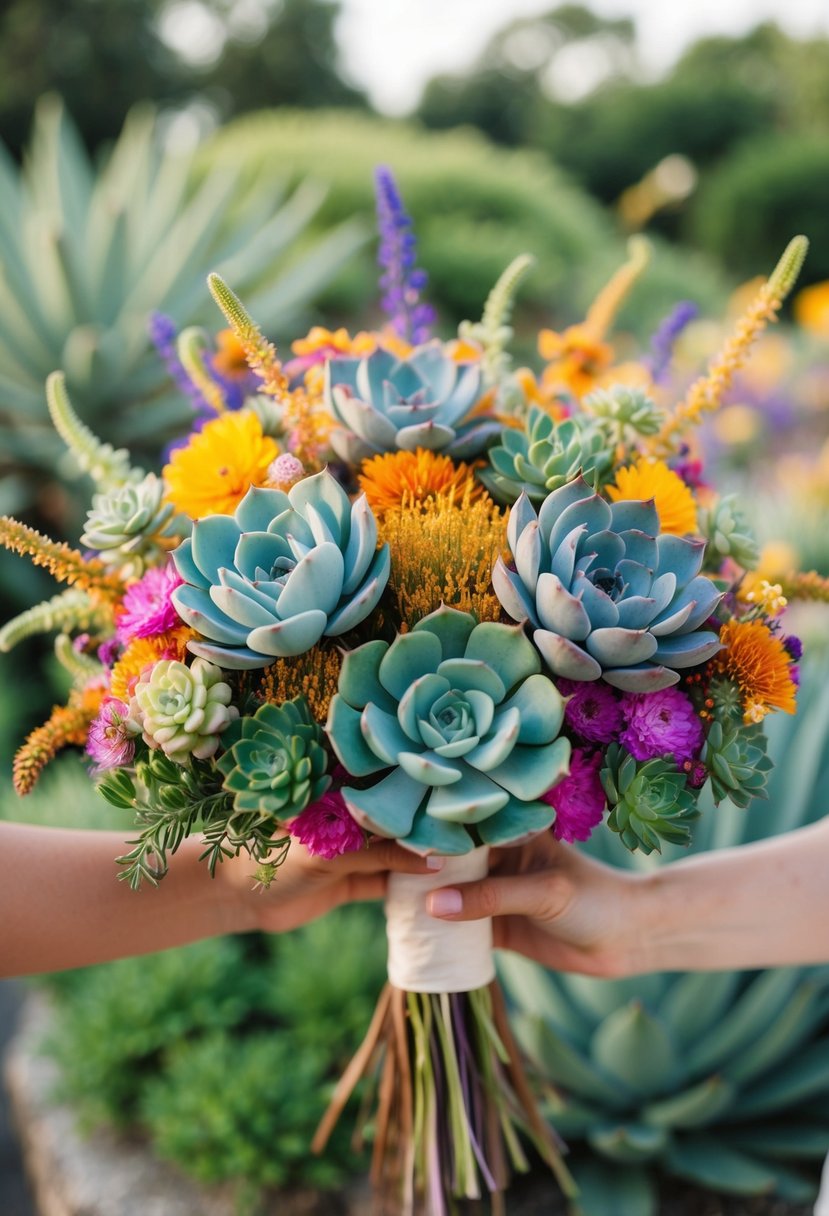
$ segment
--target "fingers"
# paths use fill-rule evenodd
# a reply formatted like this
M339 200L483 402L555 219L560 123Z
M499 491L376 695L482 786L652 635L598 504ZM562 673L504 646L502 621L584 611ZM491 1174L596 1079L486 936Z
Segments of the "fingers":
M491 876L477 882L452 888L438 888L427 897L427 909L431 915L441 919L459 921L513 915L519 915L542 921L552 920L566 908L572 896L571 884L564 875L554 871L544 871L539 873L503 877Z
M363 873L378 873L388 871L413 874L433 873L442 868L443 860L437 856L423 857L403 848L392 840L380 838L375 838L369 842L367 848L344 854L333 864L339 869L350 872Z

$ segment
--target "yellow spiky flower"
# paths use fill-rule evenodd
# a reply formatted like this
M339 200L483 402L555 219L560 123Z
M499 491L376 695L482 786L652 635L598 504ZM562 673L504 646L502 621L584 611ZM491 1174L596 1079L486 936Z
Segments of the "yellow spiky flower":
M399 451L376 455L364 460L359 477L359 483L376 515L380 515L391 509L405 505L420 507L430 498L442 496L459 502L468 491L470 502L483 495L483 486L475 479L473 467L461 462L456 465L449 456L419 448L413 452Z
M213 514L232 514L250 487L266 484L269 466L280 451L274 439L264 435L260 418L249 409L226 413L206 424L201 431L192 434L186 446L174 450L163 474L167 489L167 499L178 510L195 520Z
M491 573L496 558L504 553L506 545L506 515L485 495L473 501L470 486L460 499L441 496L427 500L421 507L401 506L388 510L379 524L380 539L390 544L392 560L389 589L397 604L398 618L409 628L419 619L445 604L474 614L479 621L500 619L501 608L492 588Z
M93 685L80 690L72 689L67 705L54 707L48 719L44 724L32 731L15 756L13 766L13 783L17 794L24 796L32 791L45 767L66 746L85 746L90 724L99 712L106 690L102 685Z
M21 556L28 556L34 565L46 568L55 579L85 591L93 601L114 604L123 595L124 585L118 574L110 570L98 559L87 559L79 551L62 542L54 542L34 529L8 516L1 516L0 521L0 545Z
M302 655L288 659L278 659L265 670L259 689L260 694L269 702L279 704L301 695L305 697L315 720L323 725L326 721L331 700L337 691L340 672L344 655L336 646L329 643L320 643Z
M607 487L607 493L612 501L629 500L653 500L659 518L661 531L681 536L696 532L697 528L696 504L689 488L681 478L662 461L639 456L632 465L617 470L615 484Z
M745 720L750 722L759 720L774 708L789 713L796 712L796 687L791 675L791 658L780 639L761 621L740 621L733 619L721 626L720 637L723 648L714 661L716 668L737 683L742 698Z

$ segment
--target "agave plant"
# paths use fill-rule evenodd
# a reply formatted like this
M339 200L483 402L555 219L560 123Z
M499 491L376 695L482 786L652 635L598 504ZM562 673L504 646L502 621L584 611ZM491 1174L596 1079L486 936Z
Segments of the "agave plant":
M181 618L205 639L187 643L191 652L231 670L262 668L276 657L303 655L324 636L339 636L351 630L374 610L389 578L389 545L377 549L377 524L363 494L353 505L334 477L327 470L298 482L287 495L279 490L251 487L233 515L214 515L194 522L192 537L185 539L172 556L184 584L173 592L172 601Z
M410 633L399 635L391 645L382 641L369 642L346 655L326 728L334 750L353 778L381 775L377 782L364 788L344 787L343 796L358 822L373 832L396 838L414 851L464 854L479 844L508 844L551 826L555 812L541 797L568 771L570 743L559 735L565 704L551 680L541 674L539 658L521 629L491 621L477 624L471 615L444 606L417 622Z
M815 1195L815 1165L829 1150L829 966L784 968L766 972L672 973L612 981L548 972L516 956L504 955L501 974L515 1009L518 1036L543 1076L560 1091L550 1117L572 1147L572 1168L581 1189L579 1216L656 1216L658 1176L667 1175L716 1190L749 1194L773 1192L793 1201L807 1201ZM705 808L690 849L692 853L747 842L800 826L823 811L819 792L829 780L829 688L826 670L810 673L795 720L779 713L767 725L777 763L770 779L770 801L744 810L729 804ZM613 865L644 869L676 859L675 849L648 860L620 848L611 833L595 833L585 848Z
M38 106L30 148L22 172L0 145L0 416L0 445L6 470L54 469L60 452L46 412L43 385L49 372L63 368L79 414L106 438L135 449L143 443L157 451L159 430L187 417L188 405L167 390L166 373L149 345L146 322L154 309L171 314L178 324L214 323L213 307L204 289L205 273L216 269L240 286L267 330L284 332L364 239L363 229L349 221L309 246L286 267L283 257L317 212L325 191L308 183L288 194L271 173L252 182L239 169L224 167L197 180L192 157L166 153L153 114L147 109L133 112L100 172L94 167L57 99L47 97ZM5 510L20 510L33 486L24 479L5 482L18 490L15 501L4 501Z
M461 460L477 455L500 429L502 425L492 416L472 414L483 392L481 366L477 363L458 363L445 354L439 342L417 347L410 356L399 358L383 348L364 358L334 358L327 364L325 394L327 406L339 425L332 431L331 442L338 456L353 464L375 454L401 449L413 451L419 448L442 451Z
M699 575L706 543L662 533L654 503L624 500L608 505L580 476L547 496L537 514L526 494L521 496L509 514L508 537L516 568L512 569L499 557L493 571L493 586L502 605L514 620L529 620L536 645L553 674L582 682L601 678L615 687L632 692L657 691L680 681L679 670L705 662L721 647L716 633L702 628L722 597L709 578Z

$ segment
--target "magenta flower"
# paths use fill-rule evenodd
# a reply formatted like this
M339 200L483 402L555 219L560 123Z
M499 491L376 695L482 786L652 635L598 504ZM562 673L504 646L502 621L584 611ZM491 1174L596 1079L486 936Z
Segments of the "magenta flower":
M552 831L557 839L569 842L587 840L596 826L601 822L606 804L605 796L599 774L602 763L601 752L590 753L584 749L575 748L572 753L569 773L543 796L543 800L556 809L556 818Z
M176 626L180 621L171 601L171 592L183 582L172 562L165 566L149 569L141 578L129 586L122 600L122 610L117 619L116 635L119 642L124 646L133 639L158 635Z
M329 860L347 852L360 850L365 844L365 835L349 811L339 790L330 789L323 797L308 807L291 822L288 829L312 854Z
M104 701L97 716L90 724L85 750L95 763L92 773L95 777L108 769L130 765L135 753L135 741L128 732L126 724L129 714L128 706L116 698L109 698Z
M689 698L677 688L672 687L655 692L639 694L625 694L621 704L626 726L619 740L638 761L672 755L678 766L697 757L703 740L703 726Z
M563 679L556 681L560 692L568 698L565 708L565 720L572 730L587 741L606 744L617 739L623 724L621 708L614 692L609 686L601 681L579 682Z

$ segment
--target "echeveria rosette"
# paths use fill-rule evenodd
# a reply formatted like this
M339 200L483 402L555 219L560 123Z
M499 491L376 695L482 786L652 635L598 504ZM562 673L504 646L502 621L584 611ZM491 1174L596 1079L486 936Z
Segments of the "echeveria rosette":
M701 760L710 779L712 793L715 805L727 798L740 808L746 808L753 799L767 797L766 783L774 762L767 756L767 739L761 724L744 724L727 719L723 721L714 720L710 723L701 754Z
M390 565L388 544L377 550L377 522L363 494L353 504L334 477L325 471L297 482L287 494L274 489L251 487L233 515L211 515L194 523L192 535L172 555L184 583L171 596L178 615L204 639L187 642L189 651L231 670L262 668L279 658L304 654L324 636L339 636L353 629L374 610L388 581Z
M526 494L520 497L510 512L507 534L515 568L498 559L493 571L493 587L504 609L515 621L529 621L534 641L549 669L557 676L576 681L602 680L626 692L654 692L679 682L679 671L707 662L721 647L716 633L704 627L722 596L711 580L700 574L706 543L661 532L654 502L624 500L609 504L580 477L548 495L537 513Z
M613 446L587 415L556 422L544 409L532 405L523 429L504 428L499 443L488 450L491 468L481 470L478 475L488 490L499 502L513 503L523 491L535 502L540 502L549 494L582 473L600 482L612 476Z
M483 392L480 363L459 363L446 354L441 342L433 341L416 348L406 359L381 348L364 358L333 358L326 364L325 403L338 425L332 430L330 442L336 454L353 466L373 455L400 450L414 451L419 448L442 452L458 460L477 456L502 427L492 415L471 415Z
M128 728L142 733L144 741L151 748L159 748L171 759L184 765L191 756L197 759L208 759L218 751L221 735L232 721L238 717L238 709L231 704L232 691L219 668L203 659L198 658L189 666L176 660L160 660L137 681L129 708Z
M688 788L686 774L679 771L672 760L654 758L644 762L638 761L619 744L611 744L607 751L600 776L610 809L607 823L630 851L640 849L647 854L661 850L661 841L684 846L690 842L691 834L688 825L699 817L696 792Z
M217 762L217 767L224 776L224 788L234 796L234 810L288 823L325 793L331 782L327 773L328 761L321 728L314 720L303 697L279 705L265 704L260 706L253 715L240 718L228 729L223 739L224 752Z
M353 778L361 779L383 774L373 785L343 787L342 793L352 814L365 829L399 840L403 846L420 853L463 854L482 844L510 844L550 827L556 814L541 798L568 771L570 742L559 735L565 705L553 682L542 674L539 657L520 627L491 622L477 624L471 615L443 606L390 643L372 640L346 655L325 729L337 756Z

